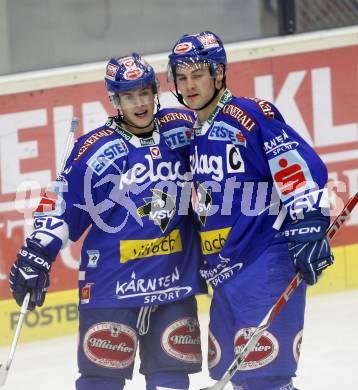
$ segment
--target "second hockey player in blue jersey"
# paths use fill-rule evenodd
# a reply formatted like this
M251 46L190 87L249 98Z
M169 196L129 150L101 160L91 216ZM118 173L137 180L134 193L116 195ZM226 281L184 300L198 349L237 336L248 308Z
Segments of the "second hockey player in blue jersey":
M316 153L285 121L273 104L262 100L233 96L226 86L227 58L222 42L214 33L206 32L181 37L174 46L169 58L169 77L173 80L179 102L196 111L198 118L195 124L190 158L196 197L195 205L200 231L202 252L206 261L201 274L213 285L214 291L210 314L209 339L209 367L212 378L219 380L233 360L235 353L240 351L254 330L287 286L298 269L308 284L314 284L322 271L332 263L332 256L325 233L329 223L329 215L322 208L328 171ZM255 347L233 379L234 389L265 390L293 389L292 379L295 375L302 335L305 300L305 285L302 285Z
M189 389L188 373L201 371L200 333L195 294L206 292L206 286L199 274L200 245L188 207L191 193L191 176L189 164L189 143L195 115L187 110L161 110L154 114L158 85L153 69L137 53L130 56L110 60L106 68L105 84L111 100L119 115L108 119L106 124L78 139L63 171L57 179L52 193L43 198L35 216L35 229L18 255L10 276L11 289L16 300L20 305L27 291L32 292L31 308L42 305L49 282L49 272L59 250L69 240L76 241L88 229L82 249L79 273L79 293L80 327L78 357L80 376L76 383L77 390L122 390L126 379L131 378L137 346L140 348L141 371L146 377L147 389Z

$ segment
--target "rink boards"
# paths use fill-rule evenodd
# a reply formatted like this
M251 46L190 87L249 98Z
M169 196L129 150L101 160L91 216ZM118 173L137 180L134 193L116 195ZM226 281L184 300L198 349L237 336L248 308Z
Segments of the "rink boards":
M274 102L291 125L301 133L315 148L328 167L336 203L336 213L358 187L358 113L356 108L358 99L357 77L358 41L358 28L343 29L227 45L230 64L228 82L233 93L242 96L256 96ZM31 229L31 209L37 205L40 190L55 178L72 115L80 116L80 128L78 136L102 124L108 115L114 115L102 82L105 62L94 64L0 77L0 345L8 344L17 318L16 307L11 300L8 284L7 273L25 236ZM77 296L76 289L80 242L62 250L51 275L51 289L44 308L27 315L22 341L44 338L77 332ZM333 242L336 259L334 266L326 272L319 285L309 290L311 294L327 293L347 289L358 288L358 215L357 211ZM145 57L153 65L159 75L162 90L161 99L163 106L177 105L169 90L165 75L167 61L165 53ZM206 311L210 301L208 297L200 298L200 311ZM32 183L29 188L20 187L26 180ZM26 194L32 197L24 202Z

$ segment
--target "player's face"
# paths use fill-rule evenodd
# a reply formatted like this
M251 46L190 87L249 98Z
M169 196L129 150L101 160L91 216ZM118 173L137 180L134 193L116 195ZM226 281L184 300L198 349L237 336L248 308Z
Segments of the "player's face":
M210 75L209 65L205 63L193 63L191 64L186 64L178 65L176 69L176 82L178 90L183 96L185 101L192 110L197 110L204 106L213 96L215 92L215 86L220 89L222 76L214 78ZM204 110L210 114L217 103L217 98Z
M120 107L123 115L126 122L142 128L151 125L153 119L154 107L155 106L154 99L154 95L153 90L151 85L148 86L120 93L119 92L120 103ZM129 128L129 130L138 133L138 129L134 128ZM143 129L144 131L147 129Z

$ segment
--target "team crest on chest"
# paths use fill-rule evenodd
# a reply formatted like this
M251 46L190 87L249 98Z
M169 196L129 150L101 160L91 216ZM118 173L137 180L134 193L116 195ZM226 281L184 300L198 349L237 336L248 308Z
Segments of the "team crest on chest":
M139 207L137 211L138 215L142 218L147 217L154 222L155 225L159 226L162 232L165 232L171 220L175 214L176 208L175 200L172 196L157 189L150 189L154 196L150 197L144 198L145 204Z

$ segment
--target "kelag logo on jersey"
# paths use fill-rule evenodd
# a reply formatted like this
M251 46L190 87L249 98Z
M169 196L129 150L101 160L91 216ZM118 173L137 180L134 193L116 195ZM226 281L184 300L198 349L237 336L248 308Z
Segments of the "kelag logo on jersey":
M125 142L121 139L117 139L107 143L97 150L95 154L87 161L87 165L98 175L100 175L117 159L127 154L128 150Z
M175 201L173 197L157 189L152 189L150 190L153 194L153 197L144 198L145 204L139 207L137 211L138 215L142 218L147 216L153 221L155 225L159 226L162 232L164 233L168 226L175 213L176 209Z
M227 141L232 143L236 145L246 146L246 139L240 130L234 127L229 125L225 121L221 121L215 123L211 129L209 134L208 139L212 140L223 141Z
M174 149L185 145L189 145L190 141L192 137L192 133L189 128L183 127L178 128L172 129L163 133L163 135L165 139L165 141L169 148Z

